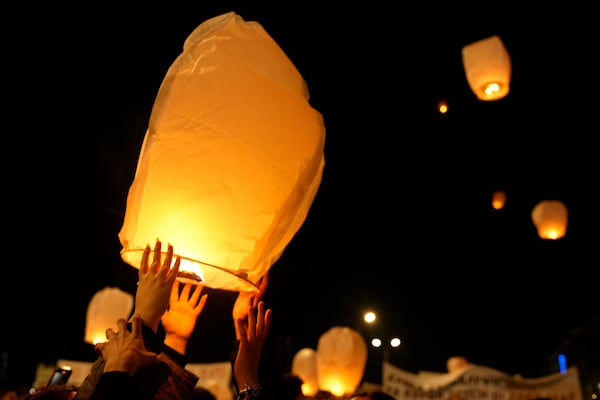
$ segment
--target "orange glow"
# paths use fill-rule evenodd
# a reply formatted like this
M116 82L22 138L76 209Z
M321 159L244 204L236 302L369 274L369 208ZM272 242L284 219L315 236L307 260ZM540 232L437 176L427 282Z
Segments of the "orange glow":
M307 85L291 61L258 23L245 21L237 14L231 12L206 20L185 39L183 51L170 67L159 89L139 157L135 177L128 194L124 222L119 234L122 260L138 269L144 247L157 239L173 245L175 253L182 257L179 281L202 282L206 287L235 291L259 291L256 283L279 258L304 221L320 184L324 165L325 130L322 115L309 105Z
M498 100L504 97L509 93L511 76L511 62L509 54L500 38L496 35L480 40L463 47L462 52L463 65L467 80L470 87L479 100L487 101Z
M543 239L552 240L560 239L566 235L568 220L568 211L564 203L558 200L543 200L536 205L533 209L531 215L533 222L536 227L539 237Z
M448 105L446 101L444 100L440 100L438 103L438 110L440 114L444 114L448 112Z
M84 341L90 344L95 344L106 341L106 330L111 327L116 331L118 328L116 322L119 318L127 319L132 311L134 303L134 299L133 295L118 288L114 287L107 287L95 293L88 305L86 316L86 321Z
M291 372L300 378L303 382L302 387L302 391L305 396L315 396L319 389L318 377L316 367L316 351L311 348L303 348L294 355L292 362Z
M465 357L461 356L455 356L448 358L446 364L448 373L456 373L461 371L469 365L468 361Z
M492 207L497 210L499 210L503 208L506 202L507 197L505 192L498 190L493 192L492 197Z
M362 379L367 359L367 345L363 337L356 331L351 328L347 327L336 326L325 332L319 339L317 349L317 371L320 389L326 391L328 391L337 396L347 395L353 393L358 387Z

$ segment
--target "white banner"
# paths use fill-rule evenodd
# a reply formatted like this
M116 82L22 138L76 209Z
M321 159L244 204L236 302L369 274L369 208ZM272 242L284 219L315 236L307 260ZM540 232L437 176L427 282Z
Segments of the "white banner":
M576 367L571 367L564 373L557 373L538 378L524 378L517 375L513 376L488 367L470 364L458 373L446 373L422 372L415 374L396 367L391 364L384 362L382 387L384 391L393 396L398 400L532 400L536 399L561 400L584 400L578 373Z

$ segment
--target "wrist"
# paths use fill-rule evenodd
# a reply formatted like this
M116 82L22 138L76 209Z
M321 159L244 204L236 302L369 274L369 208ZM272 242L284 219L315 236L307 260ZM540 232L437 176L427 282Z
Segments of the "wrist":
M141 317L143 324L150 328L154 332L156 333L160 322L160 315L154 315L154 313L144 313L144 312L137 309L136 309L129 321L130 323L131 321L135 315L139 315Z
M135 373L136 370L135 365L125 358L124 359L110 360L112 359L106 360L104 367L103 372L124 372L131 376Z
M257 383L255 384L249 385L251 384L246 384L239 390L237 398L239 400L248 400L256 398L260 396L262 389L261 385Z
M183 355L187 354L186 353L187 345L188 340L175 335L172 335L166 334L164 341L164 344L168 346L172 349Z

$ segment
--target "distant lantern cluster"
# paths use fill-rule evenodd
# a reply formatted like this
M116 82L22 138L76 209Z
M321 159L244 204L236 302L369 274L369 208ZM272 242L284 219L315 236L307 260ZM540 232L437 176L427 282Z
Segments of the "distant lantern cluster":
M562 201L554 199L548 199L538 202L531 212L531 217L534 225L540 238L550 240L554 240L562 238L566 235L568 220L568 211L566 206ZM504 208L507 198L506 193L501 190L497 190L492 193L491 205L496 211Z
M510 90L510 84L512 72L512 65L509 53L499 36L495 35L479 40L464 46L461 51L463 67L467 82L471 90L477 98L482 101L494 101L499 100L507 96ZM444 100L439 100L437 104L437 109L440 114L446 114L449 110L448 103Z
M489 37L473 42L464 46L461 51L463 67L468 85L479 101L494 101L499 100L507 96L510 90L510 84L512 71L511 58L502 40L496 34ZM551 240L560 239L566 235L568 219L568 212L564 203L556 199L547 199L539 202L532 210L531 217L540 238ZM503 190L497 190L492 193L491 205L493 209L500 210L504 208L508 197ZM449 112L449 105L446 100L442 99L437 101L437 110L439 114L445 114Z

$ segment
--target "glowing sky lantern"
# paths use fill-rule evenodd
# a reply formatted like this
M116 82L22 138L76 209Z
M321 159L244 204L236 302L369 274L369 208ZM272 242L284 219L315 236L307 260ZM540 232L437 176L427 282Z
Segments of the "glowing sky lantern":
M564 203L559 200L543 200L536 204L532 211L531 216L533 222L537 230L539 237L543 239L554 240L564 237L566 234L568 222L568 210Z
M315 396L319 390L318 378L316 366L316 351L311 348L301 348L294 356L292 362L291 372L303 381L302 387L302 391L305 396Z
M331 393L336 396L340 396L352 394L359 386L361 382L366 364L367 358L367 344L363 337L355 330L351 328L342 326L334 326L321 335L318 341L317 350L317 372L320 389Z
M111 328L118 332L117 320L120 318L128 319L132 311L134 303L134 299L133 295L116 287L105 287L94 294L88 305L86 316L86 321L84 341L89 344L93 344L106 341L106 329Z
M491 201L492 206L495 210L499 210L503 208L506 202L507 196L505 192L500 190L497 190L493 192L492 197L492 203Z
M305 220L321 181L324 164L325 129L322 115L309 104L309 93L304 79L279 46L257 22L247 22L232 11L210 19L199 25L185 40L183 51L169 68L157 94L140 154L134 179L128 193L124 223L119 233L122 260L138 269L143 248L157 239L173 245L175 254L182 257L179 281L201 282L211 288L238 291L258 291L256 283L279 258Z
M507 50L499 36L495 35L469 44L462 48L462 57L463 65L467 81L472 91L479 100L486 101L498 100L504 97L509 93L512 68L509 54Z

